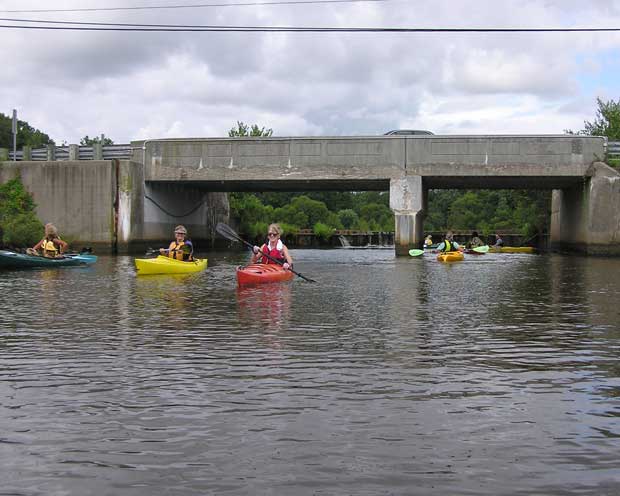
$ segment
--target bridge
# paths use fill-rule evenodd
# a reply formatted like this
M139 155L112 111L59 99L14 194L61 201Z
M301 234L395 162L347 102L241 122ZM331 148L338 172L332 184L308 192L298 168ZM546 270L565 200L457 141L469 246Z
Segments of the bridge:
M395 247L398 255L405 255L410 248L422 244L428 189L457 188L484 189L551 189L553 193L551 242L554 246L592 253L620 254L620 184L617 173L603 163L606 151L604 138L568 135L522 136L503 135L475 136L434 135L430 136L406 136L168 139L131 142L131 158L97 161L114 166L109 174L112 184L116 243L121 248L134 242L168 238L173 226L178 223L189 224L191 232L210 237L209 227L219 220L227 220L228 212L224 191L390 190L390 206L395 214ZM23 170L33 170L34 160L15 164ZM53 162L75 169L76 161ZM0 168L0 180L6 170Z

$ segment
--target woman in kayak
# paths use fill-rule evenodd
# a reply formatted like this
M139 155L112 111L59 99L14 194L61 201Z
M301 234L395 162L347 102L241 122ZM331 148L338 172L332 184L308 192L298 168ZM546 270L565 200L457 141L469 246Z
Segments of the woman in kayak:
M27 254L37 256L43 256L49 258L54 258L62 256L68 245L66 242L61 239L55 226L51 223L47 223L45 226L45 237L32 248L27 248ZM38 253L40 249L42 253Z
M173 258L180 261L193 261L193 246L191 241L187 239L187 229L182 225L177 225L174 231L175 240L171 242L168 249L160 248L160 254L169 256L169 258Z
M496 240L494 246L494 247L498 247L498 248L503 246L504 244L503 240L502 239L499 234L496 234L495 236Z
M448 231L445 236L445 240L436 247L439 252L448 252L457 251L460 247L458 243L453 240L453 235L452 231Z
M475 230L472 234L472 237L468 244L469 249L470 248L474 248L479 247L484 245L483 241L480 239L478 234Z
M268 230L268 237L267 242L260 247L256 246L253 247L253 254L251 258L251 263L259 263L270 264L277 263L270 259L280 260L284 269L292 268L293 262L287 247L282 242L280 238L282 231L278 224L270 224ZM261 255L263 253L269 256L269 257Z

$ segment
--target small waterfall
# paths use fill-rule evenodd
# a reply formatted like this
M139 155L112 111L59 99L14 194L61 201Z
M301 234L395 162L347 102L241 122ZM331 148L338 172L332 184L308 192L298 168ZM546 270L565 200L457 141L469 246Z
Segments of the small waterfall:
M339 235L338 238L343 248L350 248L351 246L349 242L343 235Z

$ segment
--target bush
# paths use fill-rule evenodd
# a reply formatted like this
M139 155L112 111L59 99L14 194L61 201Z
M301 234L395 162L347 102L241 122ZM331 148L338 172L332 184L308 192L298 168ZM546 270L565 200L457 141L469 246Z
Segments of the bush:
M43 236L44 227L33 212L24 212L12 217L2 224L2 240L3 244L11 246L20 247L32 246L39 242Z
M321 222L317 222L313 227L313 231L316 236L324 240L328 240L333 234L333 228Z
M36 206L31 196L24 188L20 178L18 177L0 185L0 240L2 244L9 245L16 247L22 247L31 246L37 243L43 236L43 226L36 216L35 210Z

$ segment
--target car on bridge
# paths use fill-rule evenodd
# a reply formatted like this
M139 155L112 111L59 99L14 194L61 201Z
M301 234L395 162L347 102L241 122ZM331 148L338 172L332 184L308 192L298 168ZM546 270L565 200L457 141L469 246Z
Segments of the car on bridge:
M426 130L414 130L404 129L401 129L397 130L392 130L385 133L384 135L388 136L401 135L434 135L434 133L430 131Z

